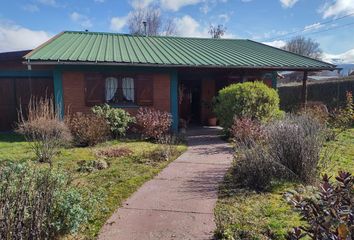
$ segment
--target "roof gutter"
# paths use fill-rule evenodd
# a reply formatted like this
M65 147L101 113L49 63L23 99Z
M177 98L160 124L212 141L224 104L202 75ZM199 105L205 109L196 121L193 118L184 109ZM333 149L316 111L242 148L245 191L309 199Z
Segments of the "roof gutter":
M32 61L28 60L22 63L29 65L85 65L90 66L94 65L101 66L123 66L146 67L152 67L161 68L165 67L178 68L208 68L231 69L257 69L285 71L301 71L305 70L307 71L330 70L336 70L336 65L331 65L334 67L315 67L317 68L309 67L280 67L266 66L262 67L256 66L245 66L223 65L185 65L163 64L156 64L134 63L123 63L95 62L61 61Z

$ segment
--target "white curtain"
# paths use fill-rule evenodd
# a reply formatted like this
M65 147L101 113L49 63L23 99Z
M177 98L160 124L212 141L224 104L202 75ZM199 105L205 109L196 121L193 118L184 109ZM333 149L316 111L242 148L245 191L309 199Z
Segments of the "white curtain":
M118 88L118 80L116 78L112 77L107 77L109 78L106 78L105 86L106 92L105 97L106 95L106 100L107 102L112 100L114 97Z
M135 102L134 101L134 79L129 77L127 77L122 79L122 86L124 98L129 101Z

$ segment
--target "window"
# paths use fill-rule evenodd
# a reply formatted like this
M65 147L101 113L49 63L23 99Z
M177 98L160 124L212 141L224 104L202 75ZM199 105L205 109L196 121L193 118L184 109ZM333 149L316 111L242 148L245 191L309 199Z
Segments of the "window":
M135 101L135 93L134 78L130 77L117 78L115 77L107 77L105 80L105 98L106 102L111 103L120 103L118 104L134 103Z

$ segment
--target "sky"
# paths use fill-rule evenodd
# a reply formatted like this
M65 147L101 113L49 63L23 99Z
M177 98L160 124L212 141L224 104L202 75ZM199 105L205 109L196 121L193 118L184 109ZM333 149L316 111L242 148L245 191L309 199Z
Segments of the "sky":
M211 24L223 24L227 29L224 38L244 38L266 43L273 46L280 47L293 37L299 35L311 38L319 43L324 53L324 60L331 61L338 59L346 63L354 63L354 0L10 0L0 0L0 52L16 50L32 49L57 34L65 30L87 30L92 31L128 33L127 20L130 13L138 8L153 6L161 9L161 14L164 19L173 19L177 27L177 35L192 37L209 37L208 28Z

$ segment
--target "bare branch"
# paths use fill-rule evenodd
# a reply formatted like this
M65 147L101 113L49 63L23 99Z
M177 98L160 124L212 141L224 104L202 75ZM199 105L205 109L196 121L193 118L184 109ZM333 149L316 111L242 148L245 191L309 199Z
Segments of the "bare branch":
M210 34L212 38L218 39L222 37L225 33L227 29L226 27L221 24L219 24L216 26L215 26L211 24L209 28L209 29L208 33Z
M310 38L306 38L301 36L298 36L293 38L287 42L283 49L291 52L305 56L306 56L317 59L321 59L322 53L322 51L319 43L315 41Z
M176 34L176 27L173 19L164 20L162 16L159 8L153 7L148 8L140 8L129 14L128 23L129 32L134 35L143 35L147 34L149 36L165 35L168 36ZM146 22L146 33L144 27L143 22Z

